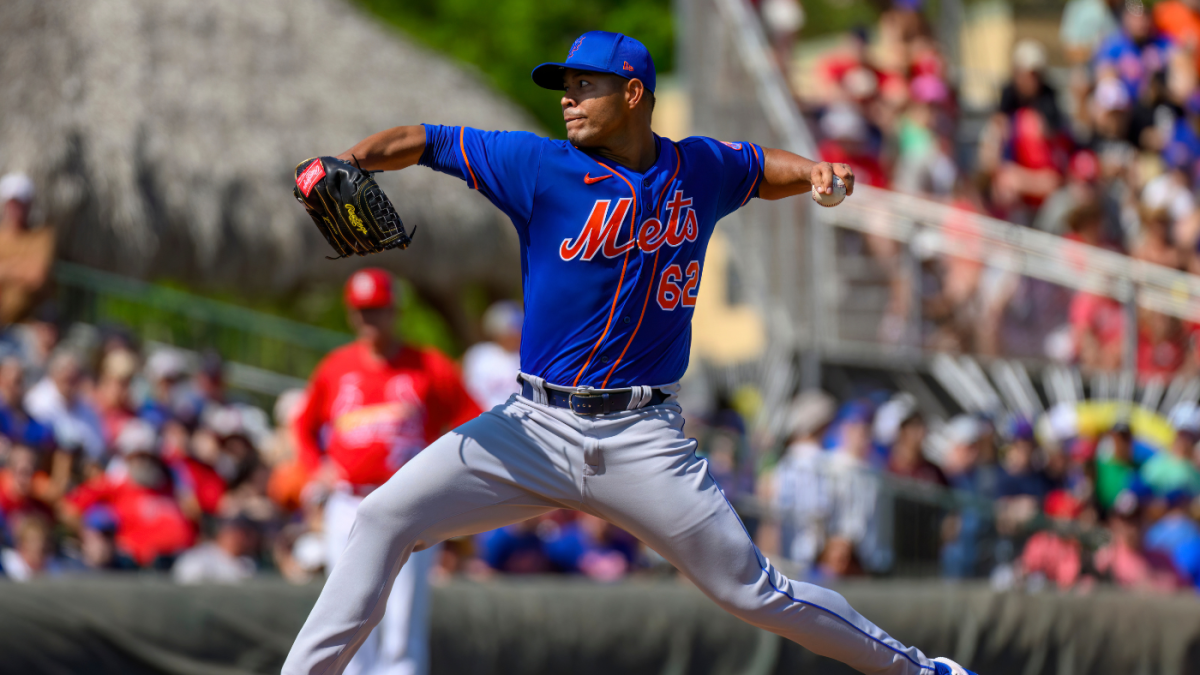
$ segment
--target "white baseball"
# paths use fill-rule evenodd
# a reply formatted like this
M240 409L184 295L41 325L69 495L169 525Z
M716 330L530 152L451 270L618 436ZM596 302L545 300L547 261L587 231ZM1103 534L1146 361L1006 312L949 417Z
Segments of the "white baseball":
M846 198L846 186L840 177L834 175L832 185L832 192L828 193L823 192L818 193L815 184L812 189L812 196L815 202L824 207L832 207L841 203Z

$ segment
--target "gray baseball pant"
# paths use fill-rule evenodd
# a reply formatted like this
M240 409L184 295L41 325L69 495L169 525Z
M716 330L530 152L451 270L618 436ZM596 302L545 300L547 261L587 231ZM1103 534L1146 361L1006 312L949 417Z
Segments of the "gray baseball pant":
M442 437L403 466L387 483L367 496L360 508L342 561L334 569L283 665L283 675L339 675L382 616L393 581L411 553L449 538L493 529L564 507L590 513L630 532L669 561L722 608L749 623L796 642L814 652L843 662L864 673L902 675L933 672L932 662L918 650L900 644L855 611L837 592L791 580L773 568L752 542L740 520L709 473L706 461L695 455L696 442L684 436L681 409L673 400L657 406L599 416L582 416L516 396Z

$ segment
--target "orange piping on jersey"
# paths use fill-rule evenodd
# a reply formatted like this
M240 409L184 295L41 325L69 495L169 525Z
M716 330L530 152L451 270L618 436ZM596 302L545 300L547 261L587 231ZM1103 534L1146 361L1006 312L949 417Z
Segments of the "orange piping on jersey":
M748 201L756 186L759 175L756 173L751 187L741 205L744 205ZM754 153L757 161L759 157L756 146L753 143L749 143ZM765 173L765 166L760 166L760 174L761 173ZM760 165L763 163L760 160Z
M580 380L598 349L603 342L611 327L626 270L630 251L626 251L618 284L613 300L608 321L603 332L577 375L572 385L577 387ZM622 179L630 189L633 199L631 221L631 238L636 237L637 194L632 185L624 176L601 162L596 162Z
M473 189L478 190L478 183L476 177L471 168L468 156L465 150L464 133L465 135L465 125L460 128L460 150L473 183Z
M660 251L656 249L652 267L652 271L646 295L638 322L620 355L613 364L601 385L602 389L607 387L608 382L630 347L642 325L649 298L653 293L657 271L657 261ZM677 159L677 166L675 171L660 195L654 214L661 219L660 209L666 193L670 191L681 166L681 161L677 147L673 146Z

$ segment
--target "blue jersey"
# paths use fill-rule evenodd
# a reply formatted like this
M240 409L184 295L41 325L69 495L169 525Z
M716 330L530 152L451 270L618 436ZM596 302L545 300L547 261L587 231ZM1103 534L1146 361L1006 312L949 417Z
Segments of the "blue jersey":
M612 388L673 383L683 376L689 361L691 326L707 244L717 221L755 198L762 178L763 149L750 143L726 143L698 136L677 142L656 136L657 162L640 174L562 141L543 138L527 132L482 131L470 128L426 125L426 146L419 164L459 177L484 195L513 221L520 239L525 315L520 356L522 370L557 385Z

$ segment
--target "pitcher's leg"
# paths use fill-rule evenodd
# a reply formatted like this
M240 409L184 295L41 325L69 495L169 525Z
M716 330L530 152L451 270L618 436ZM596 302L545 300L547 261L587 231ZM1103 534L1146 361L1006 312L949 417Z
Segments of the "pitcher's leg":
M346 489L338 488L328 496L325 506L323 523L326 547L326 568L330 573L341 558L349 541L349 536L359 507L363 501L362 497L351 493ZM344 670L344 675L370 675L376 662L380 638L379 632L375 629L362 643Z
M706 462L694 455L694 442L682 436L682 419L671 413L656 418L652 415L618 435L601 441L601 470L586 479L587 504L598 514L633 534L662 555L722 607L747 622L795 641L815 653L837 659L864 673L903 675L934 672L931 662L918 650L898 643L850 607L837 592L790 580L773 568L753 544L741 522L709 474Z
M442 545L436 545L430 549L414 552L399 572L388 600L387 609L380 624L373 633L378 635L378 654L372 675L428 675L430 591L429 576Z
M507 419L489 412L437 441L398 471L387 483L369 495L360 506L345 549L296 640L282 670L285 675L340 675L357 648L381 619L395 577L414 549L424 549L450 536L486 530L524 520L561 506L520 487L513 474L525 470L520 461L535 459L522 438Z

